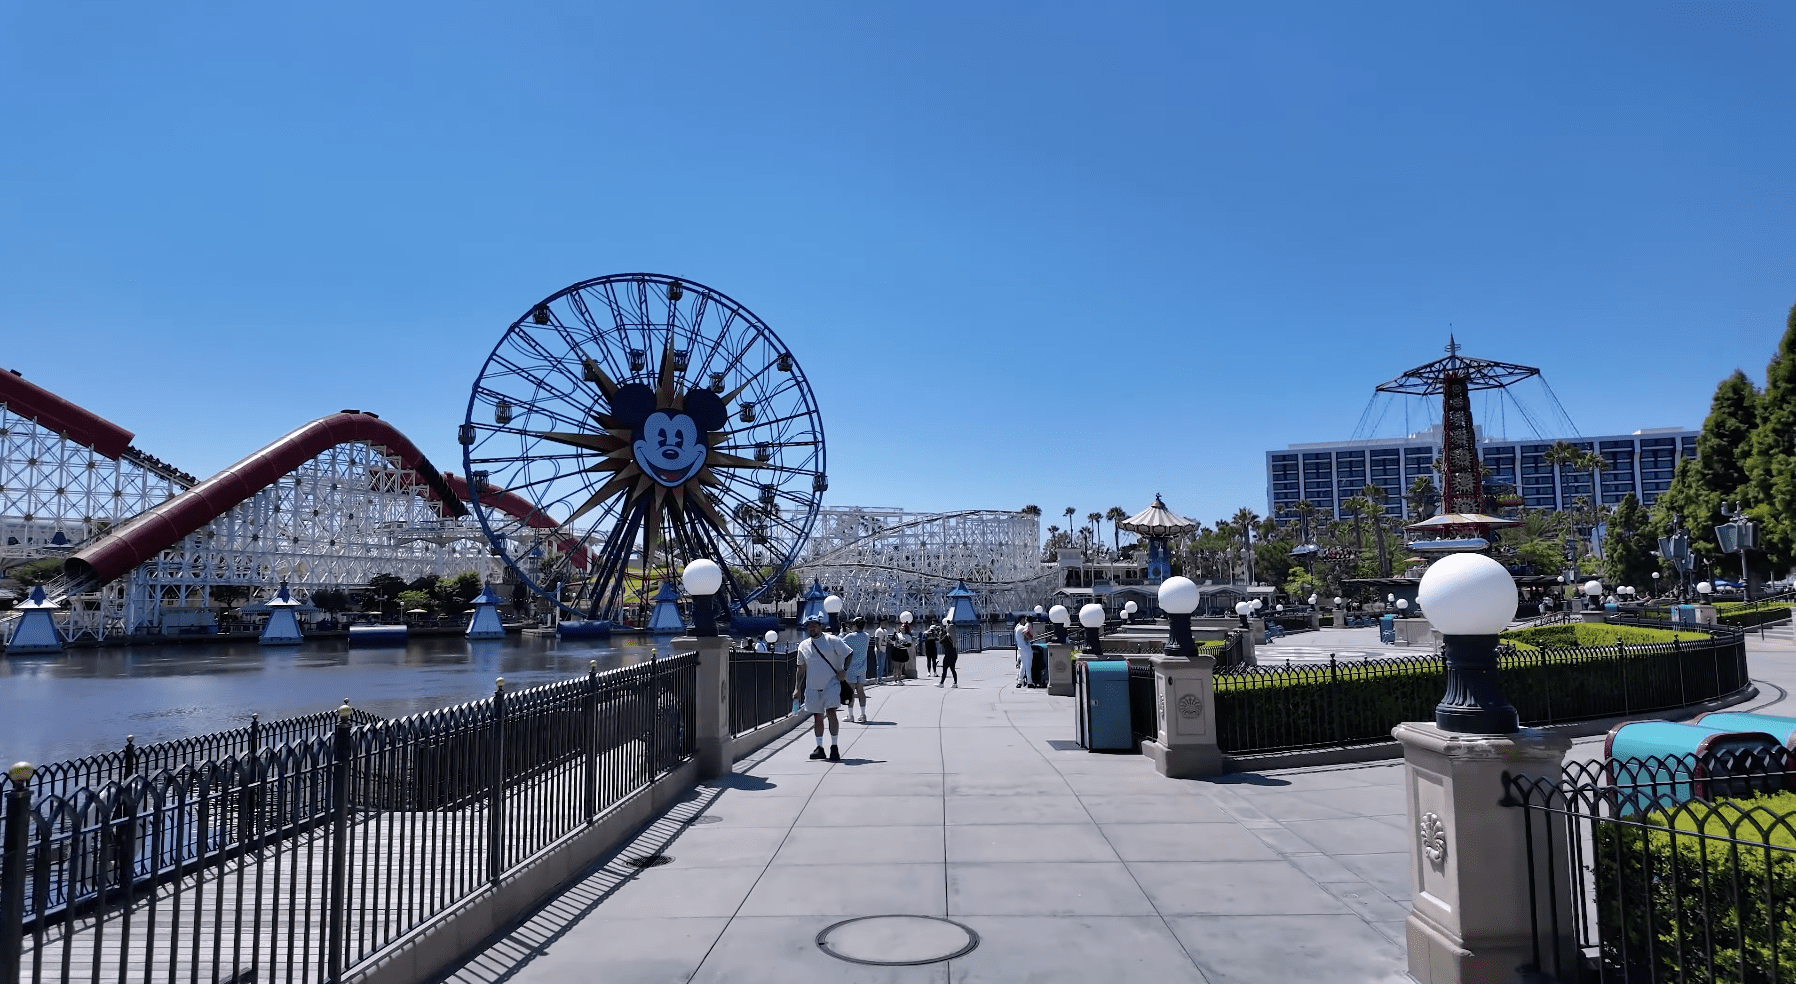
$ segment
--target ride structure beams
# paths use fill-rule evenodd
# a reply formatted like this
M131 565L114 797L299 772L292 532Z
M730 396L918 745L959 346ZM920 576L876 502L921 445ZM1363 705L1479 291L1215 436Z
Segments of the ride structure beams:
M963 580L977 610L988 615L1023 611L1043 600L1053 590L1056 570L1040 564L1039 518L1022 513L992 510L971 510L941 513L914 513L888 507L838 507L821 509L804 559L794 566L803 581L816 581L843 598L845 615L894 615L907 609L921 614L951 611L950 595Z

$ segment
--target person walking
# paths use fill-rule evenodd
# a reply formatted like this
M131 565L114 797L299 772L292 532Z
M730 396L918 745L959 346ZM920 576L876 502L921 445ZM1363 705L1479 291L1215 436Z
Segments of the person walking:
M953 688L958 689L958 674L957 669L958 651L951 624L945 622L942 628L940 647L941 676L937 686L942 687L952 673L954 681Z
M855 721L853 698L858 698L860 709L859 723L867 724L865 685L869 661L878 659L870 649L872 640L865 631L865 618L855 617L851 623L852 631L841 638L853 652L848 664L846 681L852 688L852 695L847 709L849 722Z
M804 629L807 637L798 644L798 654L804 673L794 698L802 697L804 710L812 714L816 749L809 758L816 760L826 759L823 742L826 718L830 737L829 761L841 762L838 746L840 693L847 676L847 665L853 651L840 638L824 632L823 615L812 615L806 619Z
M1032 672L1033 654L1030 643L1033 633L1027 615L1019 618L1013 633L1017 654L1017 664L1018 670L1017 685L1020 689L1032 686Z
M931 675L936 675L937 670L940 630L938 625L930 625L923 633L922 643L928 672Z

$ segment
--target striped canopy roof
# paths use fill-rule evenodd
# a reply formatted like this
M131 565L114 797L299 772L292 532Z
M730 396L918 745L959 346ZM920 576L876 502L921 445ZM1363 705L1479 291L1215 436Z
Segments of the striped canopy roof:
M1159 537L1174 536L1195 531L1198 527L1197 523L1169 511L1157 492L1154 503L1145 510L1117 524L1119 528L1141 535Z

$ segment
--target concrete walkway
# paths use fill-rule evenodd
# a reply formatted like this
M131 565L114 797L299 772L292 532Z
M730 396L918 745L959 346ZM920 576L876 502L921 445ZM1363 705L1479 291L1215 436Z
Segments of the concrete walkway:
M1159 777L1141 755L1092 754L1076 747L1072 699L1013 688L1010 651L963 655L960 689L939 689L925 680L874 689L868 725L843 724L841 764L812 761L808 728L740 763L734 776L706 785L567 892L448 977L456 982L792 982L813 980L983 982L1352 982L1407 981L1402 941L1408 898L1408 838L1397 762L1182 781ZM849 917L889 914L947 917L978 933L978 948L948 962L888 968L845 962L818 949L818 932ZM622 861L655 854L672 855L670 864L638 870Z

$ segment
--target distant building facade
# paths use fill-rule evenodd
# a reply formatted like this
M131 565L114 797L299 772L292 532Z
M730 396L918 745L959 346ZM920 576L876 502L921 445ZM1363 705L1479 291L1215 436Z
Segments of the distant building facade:
M1487 488L1513 487L1511 503L1534 509L1565 510L1581 497L1612 506L1630 493L1649 506L1669 487L1678 459L1695 457L1698 431L1659 427L1621 435L1523 440L1484 437L1480 429L1478 446ZM1319 515L1345 519L1340 503L1359 494L1368 482L1385 491L1384 513L1392 517L1404 517L1405 493L1416 477L1426 477L1439 489L1442 480L1432 465L1442 451L1439 425L1407 438L1289 445L1286 449L1266 452L1268 514L1283 522L1296 521L1295 503L1307 499ZM1546 452L1559 440L1600 454L1606 465L1595 474L1556 466L1545 459Z

